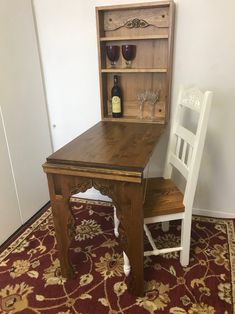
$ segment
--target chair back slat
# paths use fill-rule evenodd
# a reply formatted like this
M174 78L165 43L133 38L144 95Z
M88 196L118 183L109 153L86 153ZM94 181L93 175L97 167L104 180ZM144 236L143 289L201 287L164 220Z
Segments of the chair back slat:
M181 139L182 141L181 137L177 136L176 145L175 155L178 157L180 153L181 143Z
M193 148L192 146L189 146L188 156L187 161L187 167L189 168L190 167L190 163L192 158Z
M170 153L170 161L185 178L187 178L188 174L188 170L192 154L189 154L189 151L194 147L195 139L195 135L190 131L184 127L180 125L177 125L174 134L176 137L176 148L171 150ZM174 163L172 161L173 159Z
M175 133L176 135L181 137L181 138L192 146L194 146L195 140L195 134L194 134L190 131L184 127L180 125L177 125Z
M185 141L184 140L182 153L181 160L185 165L187 165L186 162L186 154L188 145L189 144Z
M170 157L170 164L176 168L187 180L188 176L189 171L186 165L182 160L177 157L175 156L177 155L172 154Z

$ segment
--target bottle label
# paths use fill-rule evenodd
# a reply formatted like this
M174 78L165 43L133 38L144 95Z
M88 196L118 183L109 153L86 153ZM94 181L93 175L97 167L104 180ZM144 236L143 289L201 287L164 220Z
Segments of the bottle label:
M115 113L120 113L121 111L121 101L120 97L116 96L113 96L112 99L112 112Z

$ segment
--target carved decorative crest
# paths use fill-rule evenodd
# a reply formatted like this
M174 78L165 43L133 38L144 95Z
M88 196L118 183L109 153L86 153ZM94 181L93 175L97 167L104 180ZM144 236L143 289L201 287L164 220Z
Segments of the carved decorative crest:
M151 26L161 28L165 28L165 26L159 26L152 24L148 23L146 20L137 18L135 18L127 20L124 24L113 29L109 29L108 31L115 31L121 28L127 28L131 29L136 28L145 28Z
M182 105L187 106L197 111L200 111L201 106L203 102L204 95L198 88L194 87L189 89L184 90L182 97Z
M128 20L124 25L124 27L129 28L144 28L150 26L150 24L146 21L142 19L135 18L131 20Z

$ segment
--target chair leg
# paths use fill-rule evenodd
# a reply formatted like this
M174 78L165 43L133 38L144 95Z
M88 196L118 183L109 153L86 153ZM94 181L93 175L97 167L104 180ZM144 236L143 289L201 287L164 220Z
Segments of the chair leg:
M124 251L123 252L124 265L123 268L125 276L128 276L130 273L131 268L130 264L129 259Z
M161 223L163 233L164 232L168 232L169 230L169 221L165 221Z
M119 227L120 222L118 218L117 217L116 212L116 208L114 205L114 233L116 237L119 237L118 227Z
M190 249L191 235L191 216L190 219L182 219L181 228L181 242L182 250L180 254L180 262L183 267L184 267L188 266L189 262Z

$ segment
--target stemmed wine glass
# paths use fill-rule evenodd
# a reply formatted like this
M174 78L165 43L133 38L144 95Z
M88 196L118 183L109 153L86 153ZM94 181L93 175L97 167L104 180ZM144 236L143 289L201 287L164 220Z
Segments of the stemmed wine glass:
M131 63L134 58L135 58L136 54L136 45L132 45L126 44L127 45L122 45L122 53L123 57L126 61L126 65L128 68L131 67Z
M152 112L150 118L150 119L154 120L155 112L155 106L156 104L159 100L160 94L160 90L156 90L158 91L148 91L148 95L147 97L149 101L151 106L152 106Z
M113 67L114 67L119 58L120 52L120 47L116 45L110 45L106 46L106 52L109 60L110 60L112 68Z
M144 92L137 94L137 99L139 103L140 119L143 119L143 113L144 105L147 99L148 93L149 92L145 91Z

